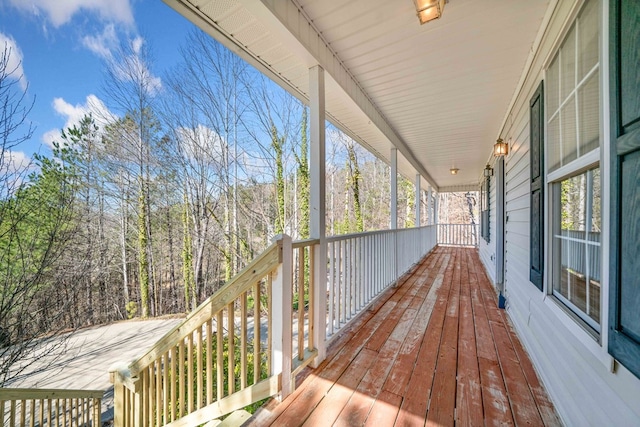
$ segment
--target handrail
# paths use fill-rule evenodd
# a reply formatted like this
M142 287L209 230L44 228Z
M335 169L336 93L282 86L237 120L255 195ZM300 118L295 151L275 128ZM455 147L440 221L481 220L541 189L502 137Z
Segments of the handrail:
M359 238L372 236L381 235L393 234L403 230L415 230L430 227L432 226L422 226L420 227L414 227L399 229L391 229L377 230L361 232L336 235L326 237L326 240L328 243L355 238Z
M293 249L297 249L303 247L307 247L316 245L320 243L320 239L307 239L305 240L300 240L292 242L292 247Z
M0 388L0 423L7 425L32 426L36 425L43 426L46 420L47 425L65 426L80 425L96 427L101 426L101 401L104 394L104 390L75 390L53 389Z

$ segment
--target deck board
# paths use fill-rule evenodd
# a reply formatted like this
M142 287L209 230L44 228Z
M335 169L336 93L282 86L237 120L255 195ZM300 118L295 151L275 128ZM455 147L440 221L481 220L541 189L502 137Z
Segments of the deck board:
M395 287L385 292L333 340L327 350L327 359L315 370L309 368L299 376L297 390L282 402L271 401L244 425L311 426L375 426L532 425L560 425L560 420L505 312L498 309L496 297L475 249L438 247Z

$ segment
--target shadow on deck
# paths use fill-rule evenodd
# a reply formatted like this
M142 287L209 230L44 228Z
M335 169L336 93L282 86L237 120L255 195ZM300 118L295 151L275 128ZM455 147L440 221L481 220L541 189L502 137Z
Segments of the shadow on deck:
M329 347L326 360L318 369L305 371L298 378L298 389L281 403L271 399L246 425L309 426L334 425L348 426L363 425L387 426L432 425L525 425L536 426L561 424L555 411L504 311L497 308L496 296L482 267L475 249L465 248L438 247L417 266L401 283L378 298L370 309L361 314Z

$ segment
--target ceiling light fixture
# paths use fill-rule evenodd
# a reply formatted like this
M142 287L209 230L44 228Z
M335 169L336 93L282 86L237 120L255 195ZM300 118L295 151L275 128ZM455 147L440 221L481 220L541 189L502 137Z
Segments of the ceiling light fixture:
M494 148L493 152L496 157L500 157L508 155L509 149L509 145L500 138L499 138L495 144L494 143Z
M450 172L452 175L456 175L458 173L459 169L457 168L452 168L451 167Z
M440 18L442 14L446 0L414 0L418 18L419 18L421 25L432 20Z

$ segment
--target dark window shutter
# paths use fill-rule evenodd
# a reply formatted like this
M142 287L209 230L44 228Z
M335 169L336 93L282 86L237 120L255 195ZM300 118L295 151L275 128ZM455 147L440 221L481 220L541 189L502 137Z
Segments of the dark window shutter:
M640 39L640 3L633 0L612 1L610 3L610 57L611 80L610 84L611 114L611 224L610 235L611 241L609 303L609 352L629 370L640 378L640 245L639 241L640 231L640 67L640 53L637 44Z
M544 189L543 156L544 115L543 106L543 82L541 82L530 102L530 217L530 281L541 290L543 286L544 254L544 221Z

